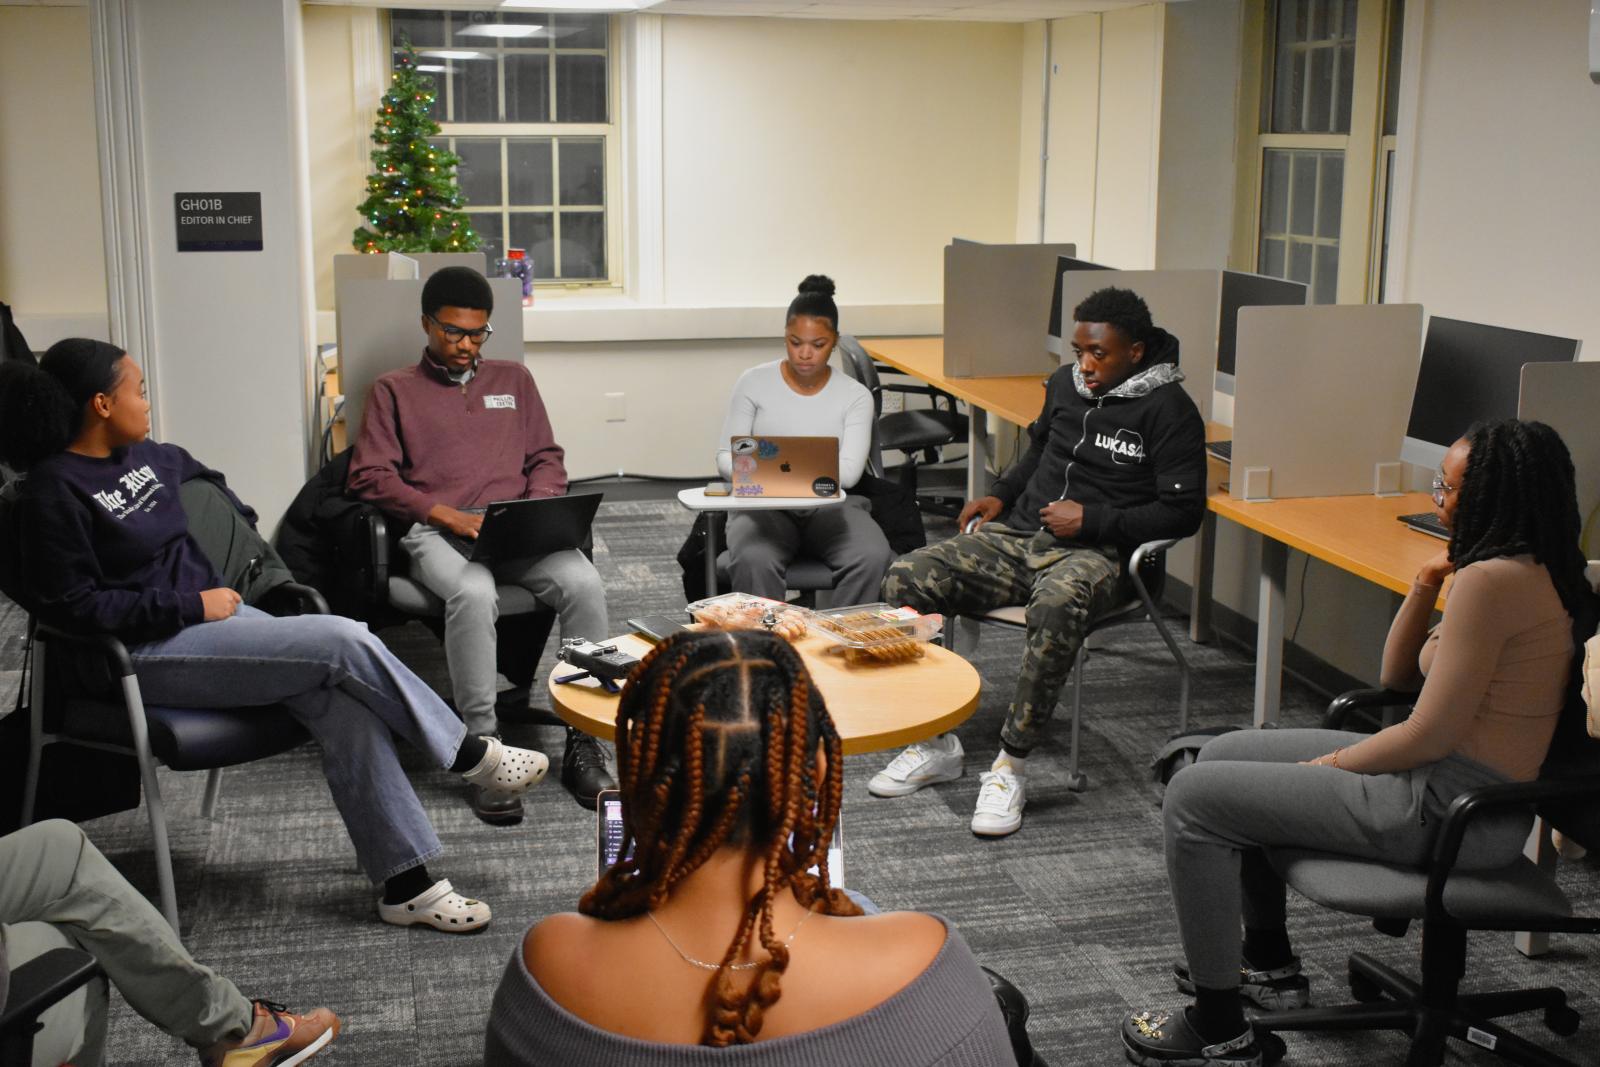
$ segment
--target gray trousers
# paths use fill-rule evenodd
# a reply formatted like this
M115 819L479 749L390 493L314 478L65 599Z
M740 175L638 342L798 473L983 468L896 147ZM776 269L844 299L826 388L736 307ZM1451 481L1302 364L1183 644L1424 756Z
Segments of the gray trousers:
M1444 814L1453 798L1467 789L1506 780L1489 768L1456 756L1409 771L1374 775L1299 763L1359 742L1365 734L1316 729L1266 730L1226 733L1205 744L1195 764L1178 772L1167 787L1163 807L1166 861L1184 950L1194 983L1210 989L1232 989L1240 983L1240 922L1251 929L1282 929L1285 924L1286 886L1268 864L1262 848L1303 847L1420 868L1426 861ZM1464 868L1501 866L1515 858L1527 836L1532 816L1514 816L1475 825L1464 841L1458 864Z
M0 838L0 943L11 968L56 947L78 947L92 954L131 1007L159 1028L197 1048L245 1036L252 1022L252 1005L229 980L193 960L159 912L117 872L74 823L50 819ZM44 1014L45 1030L35 1038L34 1065L54 1065L70 1061L81 1067L97 1067L105 1058L107 990L98 980Z
M837 506L791 511L740 511L730 514L725 528L733 590L782 601L786 592L784 576L789 564L802 554L825 562L834 574L833 602L845 606L879 601L881 583L895 556L884 534L867 509L852 498Z
M445 652L456 706L472 734L490 734L498 732L495 704L497 674L495 625L499 612L497 584L518 585L529 590L537 600L559 613L561 637L601 641L610 635L605 592L595 565L578 550L561 551L531 560L509 561L490 567L469 561L442 539L436 529L416 523L400 542L411 559L411 577L445 601ZM530 649L527 654L537 657L539 650Z

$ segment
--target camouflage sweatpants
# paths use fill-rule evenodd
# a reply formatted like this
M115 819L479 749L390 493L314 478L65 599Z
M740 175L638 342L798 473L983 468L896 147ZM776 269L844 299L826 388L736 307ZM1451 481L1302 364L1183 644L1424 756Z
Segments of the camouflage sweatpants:
M1015 691L1002 732L1003 743L1023 753L1038 745L1092 620L1116 606L1122 597L1119 557L1114 548L1060 544L1048 531L1018 531L990 522L974 533L962 534L908 554L893 564L883 583L883 597L889 604L910 606L921 612L974 613L1011 605L1026 604L1026 646Z

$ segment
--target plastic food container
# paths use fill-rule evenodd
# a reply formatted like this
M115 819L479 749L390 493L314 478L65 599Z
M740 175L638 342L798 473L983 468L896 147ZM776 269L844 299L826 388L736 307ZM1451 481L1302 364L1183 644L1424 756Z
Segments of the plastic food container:
M688 605L687 610L699 623L720 629L744 629L767 628L790 640L797 640L806 635L811 612L801 607L770 599L743 593L734 592L700 600Z
M943 616L937 614L923 615L910 608L892 606L880 602L833 608L811 612L812 630L840 647L851 662L897 662L921 658L924 654L923 645L939 633L943 624Z

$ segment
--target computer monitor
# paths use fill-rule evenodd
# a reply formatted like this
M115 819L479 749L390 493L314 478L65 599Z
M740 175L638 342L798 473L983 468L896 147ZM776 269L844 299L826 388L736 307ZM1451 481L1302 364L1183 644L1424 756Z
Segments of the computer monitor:
M1449 448L1475 421L1517 417L1521 370L1526 363L1575 361L1580 341L1434 316L1428 323L1409 419L1401 451L1401 460L1435 470Z
M1222 280L1217 357L1213 388L1229 397L1235 393L1237 322L1239 308L1246 306L1277 305L1302 305L1306 303L1307 288L1302 282L1229 270L1223 272Z
M1061 280L1064 273L1075 270L1113 270L1113 268L1068 256L1058 257L1052 292L1051 309L1046 340L1046 350L1058 357L1064 356L1065 348L1063 339L1064 315Z

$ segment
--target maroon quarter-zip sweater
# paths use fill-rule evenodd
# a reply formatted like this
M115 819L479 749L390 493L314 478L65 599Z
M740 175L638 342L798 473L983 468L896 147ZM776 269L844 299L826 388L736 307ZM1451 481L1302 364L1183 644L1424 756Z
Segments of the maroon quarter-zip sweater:
M459 386L425 355L416 365L384 374L373 385L350 467L347 489L354 495L404 519L421 523L436 503L458 508L482 507L494 501L563 495L568 487L563 450L555 441L547 414L531 374L519 361L481 360L471 381Z

